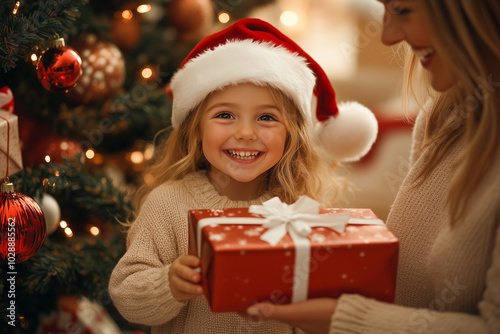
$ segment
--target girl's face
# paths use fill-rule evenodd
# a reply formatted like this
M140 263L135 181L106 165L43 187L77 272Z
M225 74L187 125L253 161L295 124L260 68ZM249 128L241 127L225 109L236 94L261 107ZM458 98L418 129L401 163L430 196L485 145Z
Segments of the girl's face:
M425 10L420 0L377 0L383 3L385 8L384 19L384 25L382 37L382 42L387 45L393 45L402 41L406 41L410 45L414 52L420 59L422 66L430 72L431 80L431 84L434 89L440 92L446 91L456 83L457 77L449 65L436 50L432 39L432 35L427 24Z
M245 83L234 86L229 86L212 94L206 102L206 108L200 123L200 132L203 153L211 166L209 173L213 175L223 173L230 177L229 181L246 182L260 182L259 176L277 164L283 155L287 133L284 123L284 115L277 107L268 88Z

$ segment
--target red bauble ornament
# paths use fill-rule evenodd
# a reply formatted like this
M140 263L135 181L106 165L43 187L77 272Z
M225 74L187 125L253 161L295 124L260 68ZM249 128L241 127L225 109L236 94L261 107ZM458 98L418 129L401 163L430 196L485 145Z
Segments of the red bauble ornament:
M33 199L23 194L14 192L13 184L6 182L1 185L0 202L0 235L2 235L2 242L0 248L1 263L11 265L25 261L35 255L42 245L46 236L46 228L45 219L42 210ZM9 268L14 271L14 266Z
M75 46L82 58L83 73L75 87L69 90L69 97L74 101L85 104L89 104L101 101L117 94L122 87L125 80L125 64L123 56L119 49L112 43L97 41L93 38L86 38L84 44Z
M76 51L68 47L64 46L64 39L61 38L55 41L55 46L50 48L43 52L39 59L37 70L38 78L44 88L50 91L59 92L63 92L74 86L82 72L82 62L80 57Z
M173 0L167 9L168 17L170 22L178 31L180 38L186 40L194 39L198 36L213 23L214 15L213 5L211 0Z

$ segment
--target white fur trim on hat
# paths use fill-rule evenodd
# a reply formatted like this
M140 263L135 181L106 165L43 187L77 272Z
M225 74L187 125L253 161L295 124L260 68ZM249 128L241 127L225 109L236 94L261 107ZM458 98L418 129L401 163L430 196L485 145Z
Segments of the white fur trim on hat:
M308 123L311 124L311 101L316 80L315 76L307 64L306 59L297 54L292 53L283 47L261 42L249 40L233 40L201 54L187 62L171 79L171 88L173 97L172 116L172 127L179 127L189 113L213 91L224 88L225 86L248 82L258 85L269 85L282 91L294 101Z
M336 117L332 117L325 122L316 124L315 131L319 143L326 152L336 161L349 162L358 160L366 154L367 154L376 139L378 130L378 123L373 113L367 108L356 102L346 102L338 105L339 109L339 113Z

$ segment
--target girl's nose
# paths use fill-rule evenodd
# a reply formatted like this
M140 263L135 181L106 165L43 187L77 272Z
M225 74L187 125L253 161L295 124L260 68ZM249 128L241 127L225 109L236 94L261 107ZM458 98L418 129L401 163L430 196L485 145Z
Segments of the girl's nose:
M386 10L383 20L383 30L381 40L383 44L390 46L398 43L404 40L404 35L403 31L399 25L394 21L394 17Z
M257 133L255 128L254 125L248 123L250 122L241 122L238 125L235 135L236 139L241 140L255 140L257 137Z

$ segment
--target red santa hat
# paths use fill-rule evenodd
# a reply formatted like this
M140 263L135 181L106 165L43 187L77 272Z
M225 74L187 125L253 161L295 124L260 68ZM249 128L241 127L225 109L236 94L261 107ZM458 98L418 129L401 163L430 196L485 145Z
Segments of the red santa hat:
M251 83L262 86L269 86L279 89L292 99L303 115L321 147L336 161L357 161L369 151L376 138L377 132L377 120L370 110L355 101L337 105L334 90L325 72L308 54L293 41L267 22L257 19L242 19L223 30L208 36L201 40L189 54L172 78L168 88L173 99L172 114L172 127L179 127L191 111L213 91L241 83ZM312 113L313 96L317 98L315 115L318 122L314 125Z

